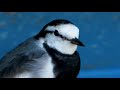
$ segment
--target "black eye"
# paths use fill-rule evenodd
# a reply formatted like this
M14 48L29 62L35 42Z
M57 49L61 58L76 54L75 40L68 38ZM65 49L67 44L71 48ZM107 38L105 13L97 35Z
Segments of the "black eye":
M55 30L54 33L55 36L59 36L59 34L57 30Z

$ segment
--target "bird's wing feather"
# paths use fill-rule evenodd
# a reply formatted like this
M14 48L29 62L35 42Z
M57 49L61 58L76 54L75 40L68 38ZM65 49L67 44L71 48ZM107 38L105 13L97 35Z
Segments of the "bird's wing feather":
M31 53L30 53L27 55L24 53L17 55L11 60L7 59L7 62L6 60L2 60L0 63L0 77L11 77L15 75L16 73L18 73L16 74L21 73L28 70L30 67L26 66L28 65L35 62L37 63L37 61L34 61L38 59L41 60L38 58L43 57L41 56L45 54L40 52L42 51L36 51Z
M45 52L39 48L38 48L34 45L30 44L29 40L28 42L27 40L26 43L23 43L19 45L14 49L5 55L0 61L0 77L11 77L17 73L20 73L27 69L26 67L26 63L31 63L36 62L34 61L42 57L42 55L45 55Z

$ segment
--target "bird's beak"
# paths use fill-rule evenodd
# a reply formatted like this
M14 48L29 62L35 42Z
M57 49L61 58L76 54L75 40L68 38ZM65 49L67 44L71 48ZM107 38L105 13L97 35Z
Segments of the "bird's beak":
M71 42L73 44L75 44L81 46L85 46L79 39L75 38L76 39L72 39Z

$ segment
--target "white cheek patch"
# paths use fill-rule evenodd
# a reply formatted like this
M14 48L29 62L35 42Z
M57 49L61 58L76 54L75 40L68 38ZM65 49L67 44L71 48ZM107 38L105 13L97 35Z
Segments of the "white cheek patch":
M77 45L71 44L69 41L65 40L61 39L63 38L56 37L52 35L48 34L50 35L47 35L45 39L48 45L52 48L54 48L60 52L64 54L72 54L76 51L77 47Z
M70 24L60 24L62 25L53 26L49 26L45 29L49 31L53 31L58 30L59 34L60 34L65 37L69 39L72 39L76 37L77 38L79 38L79 31L78 27L74 26L76 25Z

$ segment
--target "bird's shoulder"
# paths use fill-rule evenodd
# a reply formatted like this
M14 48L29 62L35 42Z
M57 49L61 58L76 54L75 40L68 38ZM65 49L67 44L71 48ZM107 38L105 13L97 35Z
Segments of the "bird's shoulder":
M35 42L34 38L30 38L21 43L10 51L6 53L2 59L0 61L8 59L10 60L11 59L23 56L23 55L28 56L31 54L35 54L34 53L38 54L42 54L44 51L44 50L37 46L36 42Z

